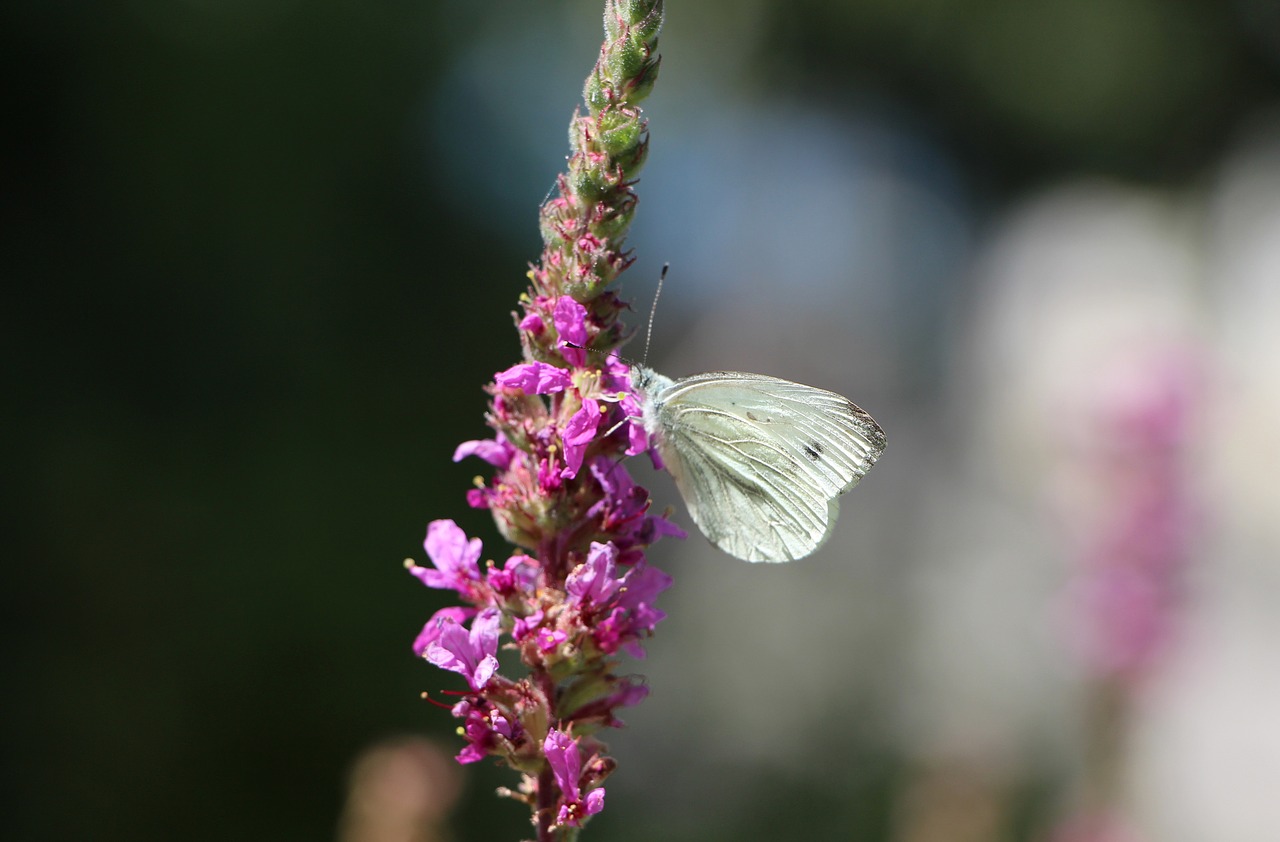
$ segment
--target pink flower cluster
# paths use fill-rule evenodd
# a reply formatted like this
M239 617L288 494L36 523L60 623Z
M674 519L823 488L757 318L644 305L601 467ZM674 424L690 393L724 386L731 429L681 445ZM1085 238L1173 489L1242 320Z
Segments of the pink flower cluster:
M1051 842L1142 842L1142 837L1138 836L1126 823L1116 816L1100 813L1079 816L1055 829L1051 837Z
M555 827L575 827L604 807L603 781L614 765L594 735L602 727L620 726L615 710L642 701L648 690L637 678L615 674L620 650L642 659L642 644L665 615L654 606L657 596L672 584L669 576L648 565L643 549L662 536L684 534L665 518L649 514L649 493L635 484L619 460L650 450L627 367L611 357L595 366L585 347L599 331L588 308L567 295L554 300L542 296L530 300L520 326L529 346L545 343L559 355L514 366L495 375L489 421L496 433L493 439L465 442L456 449L454 460L475 456L495 467L494 476L467 494L470 505L491 510L502 534L520 548L502 563L482 560L483 546L449 519L429 524L424 548L432 566L407 564L409 571L429 588L453 591L462 604L437 610L414 642L414 652L434 665L462 676L468 686L452 709L467 743L456 759L466 764L494 755L526 775L519 795ZM504 676L499 650L515 652L524 666L522 678Z
M495 439L462 443L454 454L455 461L474 454L499 469L492 482L469 492L468 501L473 507L491 509L503 535L515 544L532 548L542 558L559 553L545 541L583 545L594 539L612 540L628 562L632 551L653 542L661 534L679 534L679 530L662 519L646 517L648 494L636 486L618 462L622 455L635 455L651 449L641 418L640 400L632 390L629 367L612 356L593 365L585 345L600 329L586 307L567 295L552 302L540 295L527 308L529 312L520 323L528 347L545 341L553 329L555 360L520 363L495 375L490 423L497 431ZM554 508L561 522L572 521L578 531L567 535L563 528L548 529L539 516Z
M1087 665L1100 678L1135 679L1146 672L1173 635L1181 602L1181 579L1191 554L1197 516L1186 475L1187 444L1194 418L1196 391L1195 364L1184 353L1155 354L1134 360L1105 377L1091 433L1092 446L1084 455L1091 481L1097 520L1086 531L1079 572L1072 587L1075 641Z

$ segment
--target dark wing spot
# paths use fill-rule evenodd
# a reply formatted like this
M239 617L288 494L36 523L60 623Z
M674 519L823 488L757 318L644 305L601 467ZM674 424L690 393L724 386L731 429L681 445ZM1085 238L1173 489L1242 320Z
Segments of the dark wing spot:
M815 441L804 446L804 452L812 461L817 461L822 452L822 448L821 443Z

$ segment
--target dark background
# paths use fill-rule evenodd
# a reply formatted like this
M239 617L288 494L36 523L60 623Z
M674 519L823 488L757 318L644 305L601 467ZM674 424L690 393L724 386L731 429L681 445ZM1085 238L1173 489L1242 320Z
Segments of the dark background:
M450 736L454 723L416 698L438 678L413 660L408 645L437 602L404 574L400 559L420 553L426 521L448 515L492 541L492 528L460 502L475 468L448 462L455 443L482 435L483 382L518 355L508 317L537 249L535 208L562 159L564 126L598 46L598 3L584 2L133 2L72 4L18 1L2 14L4 98L0 339L4 344L5 719L3 753L11 774L0 835L14 839L331 839L352 760L370 742L407 731ZM802 1L757 7L753 36L734 37L735 3L669 3L669 33L739 51L752 71L734 89L821 98L837 113L872 101L909 119L956 159L976 200L975 221L1046 181L1085 170L1161 186L1193 183L1245 119L1279 95L1275 5L1211 0L899 3ZM486 58L512 101L549 103L536 126L516 118L479 120L447 86L476 33L498 17L579 21L557 42L554 25L511 49L552 56L571 71L542 80L500 52ZM539 150L519 184L523 217L469 213L437 124L449 119L455 134L502 132ZM502 774L479 770L454 825L458 840L514 838L524 829L520 808L490 801ZM872 759L854 822L877 839L896 766Z

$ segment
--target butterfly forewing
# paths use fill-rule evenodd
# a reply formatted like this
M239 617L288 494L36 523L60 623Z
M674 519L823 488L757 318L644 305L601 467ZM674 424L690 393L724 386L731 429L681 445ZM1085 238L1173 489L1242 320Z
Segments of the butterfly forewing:
M692 434L670 436L662 450L695 522L712 542L736 557L754 561L785 561L805 556L824 541L834 517L834 500L808 491L794 480L788 461L780 461L779 452L760 442L727 438L700 429Z
M884 434L869 415L838 394L776 378L733 372L714 372L675 381L652 397L651 409L662 437L661 450L696 523L713 543L733 555L750 561L788 561L811 554L828 538L838 511L837 497L857 483L884 450Z

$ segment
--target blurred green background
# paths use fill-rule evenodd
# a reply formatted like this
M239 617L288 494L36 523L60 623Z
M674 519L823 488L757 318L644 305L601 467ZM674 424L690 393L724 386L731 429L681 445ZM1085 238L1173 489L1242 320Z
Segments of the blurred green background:
M11 784L0 836L30 840L323 839L335 836L351 765L364 747L400 733L436 734L451 751L453 721L417 698L444 680L412 658L408 644L439 602L402 571L432 517L453 517L500 553L490 524L461 501L476 467L448 461L455 443L482 435L483 382L518 356L509 317L538 247L535 212L564 158L566 125L600 41L597 0L509 0L487 3L248 0L147 0L75 5L17 0L4 6L3 280L6 610L4 754ZM993 214L1044 183L1085 171L1159 187L1193 184L1252 115L1280 100L1280 14L1265 0L1009 0L672 2L663 38L664 68L649 109L654 152L643 182L630 291L644 303L657 266L671 255L647 213L679 164L679 127L768 98L843 119L872 114L928 149L917 170L944 159L964 230L978 236ZM887 839L904 759L879 743L862 751L856 773L826 788L762 775L750 797L779 827L748 812L720 819L721 839L790 838L794 811L806 817L804 839ZM905 303L943 311L903 329L909 387L894 406L928 420L946 367L936 336L967 296L960 268L926 276ZM490 795L507 777L478 763L451 824L456 840L516 839L525 831L523 811ZM631 840L626 813L606 811L588 836ZM1029 781L1018 798L1019 816L1035 816L1044 782ZM689 318L676 292L665 330L673 336ZM709 183L750 183L750 163ZM770 165L785 173L791 152L777 146ZM673 745L670 763L697 764ZM673 220L688 230L715 220Z

